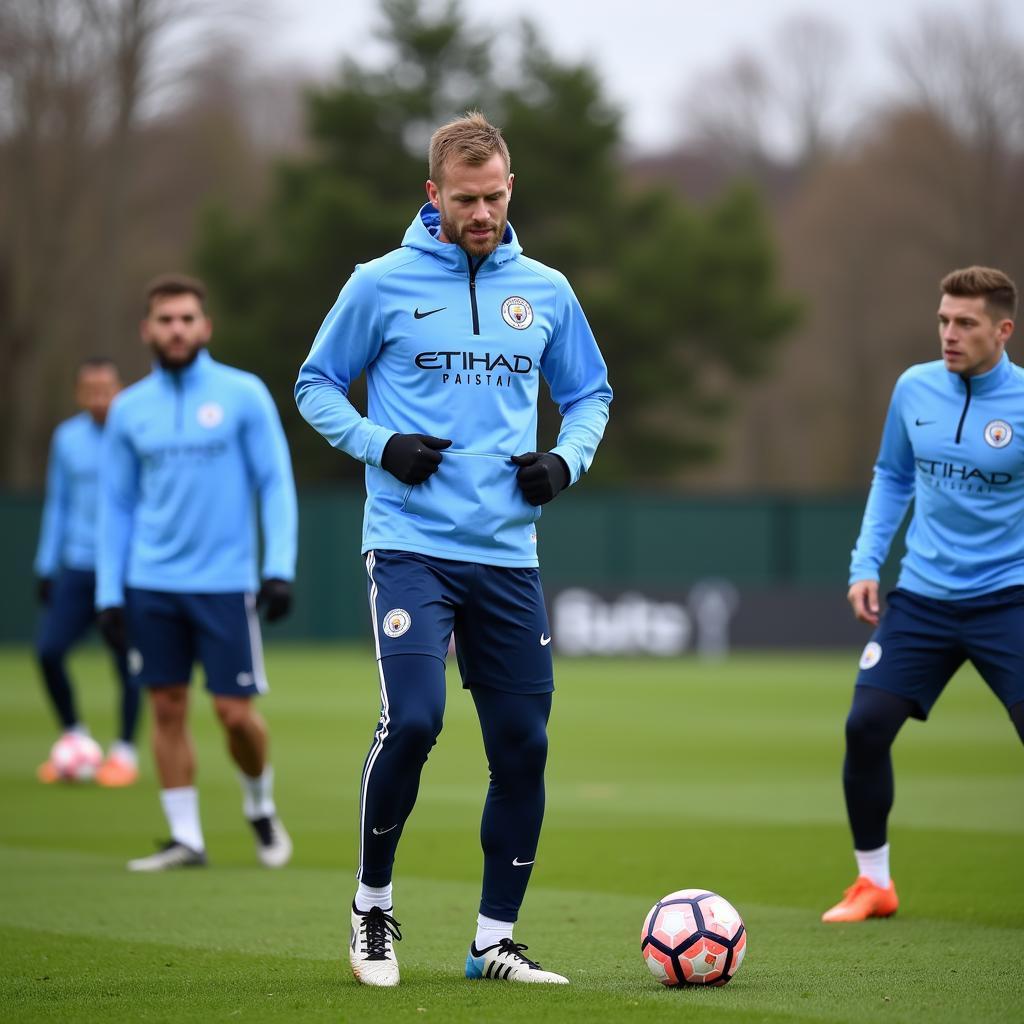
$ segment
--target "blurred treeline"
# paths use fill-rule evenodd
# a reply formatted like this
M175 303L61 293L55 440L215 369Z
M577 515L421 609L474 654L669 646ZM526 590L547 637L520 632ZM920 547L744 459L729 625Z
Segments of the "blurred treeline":
M13 488L39 486L51 427L71 410L71 383L78 360L94 353L112 354L132 380L148 368L137 334L143 284L157 271L185 267L211 285L215 356L263 375L279 402L302 482L355 478L360 467L331 451L297 416L290 396L294 374L351 267L395 247L423 198L426 142L433 127L470 107L479 107L506 130L517 180L510 217L528 254L557 266L574 283L609 362L617 401L594 479L714 490L805 491L864 489L893 380L906 364L935 357L936 282L948 268L978 261L1004 267L1024 285L1024 42L1011 36L993 5L965 14L920 15L891 46L902 86L852 116L843 94L846 41L828 20L787 21L758 55L735 55L684 97L661 154L631 154L594 68L555 59L534 26L492 35L476 27L454 1L444 10L417 0L381 0L380 32L391 58L385 67L349 58L331 80L313 85L300 72L262 72L248 54L255 38L244 4L189 0L7 0L0 13L0 481ZM545 410L541 441L551 443L557 417Z

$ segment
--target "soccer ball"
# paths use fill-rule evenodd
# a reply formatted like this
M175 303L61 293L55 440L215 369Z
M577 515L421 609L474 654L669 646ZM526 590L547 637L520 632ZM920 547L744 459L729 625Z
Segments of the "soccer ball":
M746 952L747 936L743 921L733 906L722 897L708 890L692 888L670 893L653 906L644 922L641 937L641 952L650 971L664 985L670 987L686 985L725 985L740 968Z
M59 778L64 781L77 782L86 782L92 780L103 759L102 749L94 739L87 735L69 732L61 736L52 747L50 757Z

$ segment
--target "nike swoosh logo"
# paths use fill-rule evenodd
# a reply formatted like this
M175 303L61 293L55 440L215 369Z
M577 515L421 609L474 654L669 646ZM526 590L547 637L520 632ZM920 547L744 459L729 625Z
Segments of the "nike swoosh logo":
M918 417L915 421L915 425L920 426L933 424L937 421L922 420Z
M513 866L528 866L534 864L536 860L533 860L526 862L519 861L518 858L514 858L513 863L512 861Z
M545 647L551 643L551 636L545 637L543 632L540 637L540 644Z
M396 828L397 828L397 823L384 830L380 830L376 827L373 827L372 830L373 834L378 835L382 835L387 833Z
M414 318L418 320L429 316L448 308L446 307L440 307L429 311L421 312L417 307L414 312Z

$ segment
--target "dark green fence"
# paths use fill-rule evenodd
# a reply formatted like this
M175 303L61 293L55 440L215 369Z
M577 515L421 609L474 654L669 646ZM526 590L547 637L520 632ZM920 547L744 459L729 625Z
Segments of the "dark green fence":
M542 567L547 588L581 586L619 590L625 587L677 590L706 577L723 577L742 587L788 586L844 591L849 552L855 538L863 506L863 497L806 499L711 498L648 493L604 492L583 487L545 509L538 528ZM295 614L273 634L298 639L335 639L368 635L364 568L360 553L362 498L360 490L307 490L300 498L301 533ZM40 499L8 494L0 497L0 547L6 579L0 591L0 641L26 641L32 634L36 615L32 569L40 512Z

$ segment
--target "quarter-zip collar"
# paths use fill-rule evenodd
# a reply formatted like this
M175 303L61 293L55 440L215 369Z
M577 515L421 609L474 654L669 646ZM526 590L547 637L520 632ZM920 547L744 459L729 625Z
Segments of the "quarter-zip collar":
M426 203L418 212L403 237L403 245L429 253L449 270L468 276L470 263L479 264L477 274L493 273L504 264L522 254L522 248L511 225L507 224L502 241L491 254L481 261L479 257L468 261L466 253L457 244L440 241L440 214L430 203Z
M1012 374L1012 365L1005 350L999 361L992 369L984 373L966 378L959 374L949 371L947 373L955 390L960 393L968 390L974 398L994 392L1004 385L1010 378Z
M205 373L206 368L213 362L207 348L203 347L189 365L181 369L168 369L161 365L158 360L153 362L153 373L163 382L178 387L189 386Z

